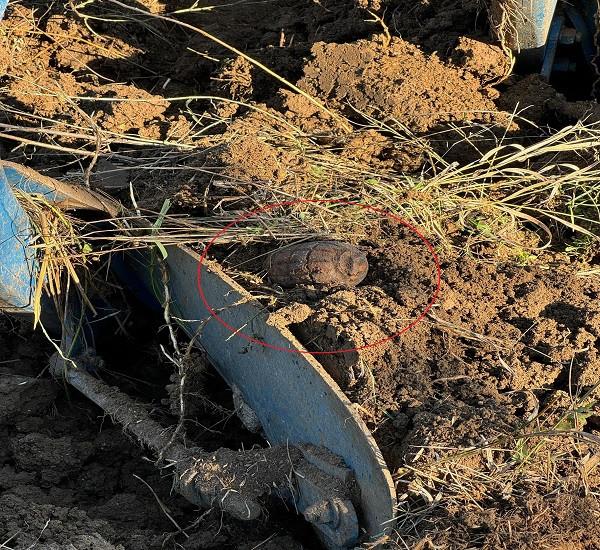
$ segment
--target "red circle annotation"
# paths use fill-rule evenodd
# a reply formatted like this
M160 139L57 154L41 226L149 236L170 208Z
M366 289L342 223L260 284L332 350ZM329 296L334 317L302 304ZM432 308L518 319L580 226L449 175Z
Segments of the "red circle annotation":
M422 234L411 224L395 215L372 206L351 201L332 199L299 199L266 206L266 207L249 212L238 218L230 223L216 234L203 251L198 265L197 276L197 282L199 293L204 304L214 318L233 333L249 341L267 348L293 353L316 355L328 355L352 352L377 346L395 338L414 327L431 310L439 295L441 284L441 266L439 260L432 246ZM405 327L393 334L376 342L353 348L324 351L311 351L303 349L296 349L277 346L243 334L239 329L235 329L221 318L214 310L208 302L203 291L201 280L202 265L207 256L210 247L229 229L244 220L261 213L277 208L289 206L300 203L332 203L342 205L361 207L391 218L404 225L418 236L430 252L434 260L436 268L436 287L432 297L418 317Z

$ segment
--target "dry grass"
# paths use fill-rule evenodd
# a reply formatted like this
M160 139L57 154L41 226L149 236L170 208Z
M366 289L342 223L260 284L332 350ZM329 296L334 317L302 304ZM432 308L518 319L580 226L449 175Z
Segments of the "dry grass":
M448 165L432 154L430 164L419 176L398 174L390 170L377 170L339 155L339 145L321 146L310 136L281 131L278 122L264 128L261 138L274 148L301 150L306 162L318 177L276 187L264 183L230 182L223 185L251 206L309 197L357 200L391 211L424 229L440 245L451 246L446 229L454 224L467 229L475 211L479 217L478 238L509 247L522 247L509 239L525 224L527 233L537 228L548 240L539 246L548 246L550 238L573 231L597 241L600 169L593 163L585 164L588 153L600 145L600 127L580 124L560 131L528 147L500 145L467 166ZM470 543L493 549L496 540L509 540L512 536L500 519L506 513L516 529L523 529L532 495L550 499L566 494L595 494L600 440L583 430L591 401L584 395L562 411L544 410L517 433L503 435L478 448L452 449L423 448L427 454L438 453L439 459L428 463L416 462L393 473L401 495L398 507L398 538L406 548L468 548ZM60 259L71 261L63 266L85 267L92 257L120 249L206 241L237 216L232 211L195 221L165 212L146 212L108 221L108 226L101 229L74 219L59 223L64 216L47 205L36 205L37 212L52 213L51 232L41 231L42 249L51 259L47 273L54 273ZM366 223L357 209L326 203L309 217L304 204L291 209L284 215L271 211L248 225L234 228L229 235L230 240L293 239L333 228L356 236ZM148 144L145 157L167 165L182 152ZM487 534L466 524L470 521L485 521L492 509L498 515L496 531ZM560 161L566 153L571 159L581 155L582 165ZM40 213L33 214L37 227L42 227ZM163 155L152 159L152 146ZM397 134L398 142L409 139ZM584 274L593 277L595 269Z
M220 215L194 220L168 218L173 223L160 234L170 243L209 240L218 230L239 216L240 204L252 209L298 199L356 201L388 211L410 222L441 246L452 246L451 233L462 233L461 247L472 250L480 243L491 243L498 248L510 248L515 255L532 254L573 233L578 233L597 243L600 225L600 165L588 157L600 144L600 125L579 124L566 128L528 146L501 144L466 165L448 164L429 147L426 157L430 159L420 174L404 174L351 160L341 155L339 141L327 146L319 145L314 137L282 127L277 119L260 114L266 119L260 139L276 152L294 152L305 160L304 174L288 172L288 182L275 186L269 183L230 181L222 177L222 167L175 166L187 154L169 144L136 141L136 146L144 148L144 156L104 153L114 142L126 142L126 136L102 136L96 152L83 147L77 154L106 156L126 163L138 170L190 170L220 179L213 182L214 188L229 193L236 212L221 209ZM330 232L333 225L339 237L356 235L357 228L365 224L361 209L323 203L307 223L307 204L298 204L283 211L278 209L265 213L260 219L234 230L242 239L253 240L270 232L273 238L301 237L319 232ZM404 135L394 130L395 145L399 147L417 141L405 130ZM232 138L225 133L209 138L213 147L226 146ZM193 151L194 145L182 144L183 149ZM421 139L424 148L427 140Z
M91 165L80 171L86 180L97 159L104 156L138 172L190 170L212 181L209 191L230 194L230 205L216 204L216 216L186 221L168 215L162 227L150 237L138 238L139 230L129 227L129 233L121 234L122 224L113 229L116 248L151 244L159 241L167 244L204 241L239 216L239 210L298 199L335 199L361 202L390 212L415 225L439 247L457 247L468 253L496 251L499 259L509 257L525 262L554 241L568 240L572 234L586 235L593 244L598 242L600 219L600 166L594 152L600 145L600 125L579 123L541 138L526 146L508 142L508 127L520 119L515 114L503 134L497 127L451 128L443 139L478 150L480 144L470 136L488 132L497 142L480 150L476 159L461 165L447 162L431 144L441 136L415 136L397 120L380 121L359 113L366 122L351 135L331 135L328 142L320 135L308 135L278 113L259 106L212 96L160 97L155 100L181 106L181 110L194 124L186 135L159 140L103 129L86 112L86 104L146 103L154 99L109 98L77 96L27 80L27 88L32 100L51 97L64 106L64 115L72 111L72 123L65 115L59 120L1 105L10 121L0 123L1 136L19 142L35 155L46 155L48 149L79 164L83 158ZM301 173L287 166L287 179L273 186L272 182L235 181L226 175L227 166L192 166L194 157L208 150L226 148L237 139L239 128L229 131L230 121L197 109L211 102L230 102L251 111L251 116L260 121L260 131L256 137L276 154L291 153L305 162ZM250 241L270 237L288 239L334 231L340 238L356 237L358 229L365 225L364 210L323 203L316 209L303 204L271 211L243 226L237 226L229 235ZM341 151L349 139L371 129L387 137L393 150L418 149L425 160L419 173L399 173L395 168L365 161L352 160ZM92 20L136 22L168 41L163 24L185 25L174 18L155 14L111 0L107 5L89 1L74 8L90 28ZM239 54L298 94L307 95L253 59L204 31L187 26L188 31L200 34ZM86 242L101 239L95 229L83 228ZM336 117L315 98L306 97L329 115ZM157 213L146 212L144 216L156 220ZM586 276L596 272L583 265ZM95 33L101 49L103 38ZM506 10L513 4L499 3ZM25 78L8 74L11 79Z
M518 51L519 40L517 28L517 23L521 22L525 20L525 16L522 12L522 8L518 1L514 0L491 0L489 3L489 19L493 34L500 43L505 51L510 54L512 60L511 69L514 64L514 59L512 54L513 50Z
M35 292L33 299L34 321L34 327L39 322L41 310L41 298L43 290L52 297L57 307L63 300L65 279L71 281L88 307L94 312L93 307L87 296L80 274L89 267L88 246L78 233L77 222L65 212L42 197L17 191L16 196L22 207L29 217L35 238L32 248L36 249L39 262L39 270ZM60 312L63 308L56 308Z
M595 407L592 389L584 395L573 397L568 405L553 403L531 418L525 426L516 432L500 436L477 447L462 449L450 449L432 443L415 454L414 463L398 470L394 475L400 496L397 513L398 523L396 527L398 538L406 548L467 548L474 544L479 548L519 548L519 531L534 518L533 509L540 501L550 502L566 495L585 497L598 495L598 477L597 468L600 463L600 437L583 430ZM546 533L539 532L535 544L540 544ZM437 457L430 461L421 460L421 455ZM456 529L457 523L462 523L465 529ZM515 527L515 533L511 532L510 521ZM559 539L564 534L554 533ZM559 509L557 517L565 512Z
M554 133L528 146L500 143L466 165L448 164L427 143L427 139L413 137L406 128L401 132L391 125L377 125L373 126L392 135L394 147L400 147L420 142L429 161L420 174L406 174L351 160L339 153L344 141L325 147L309 136L284 133L271 125L263 124L260 139L275 151L295 152L305 160L309 174L289 173L289 184L253 183L229 187L232 194L243 189L244 196L255 205L270 204L299 199L334 199L362 202L390 212L410 222L441 246L452 246L451 234L462 233L457 246L468 249L480 243L492 243L497 249L510 248L515 255L532 254L573 233L584 235L597 244L600 231L600 165L588 157L600 144L600 125L577 124ZM356 228L365 222L359 210L346 208L343 214L323 204L319 211L321 221L312 217L310 227L325 230L334 223L336 233L350 237L356 234ZM290 216L297 221L307 205L300 204L290 209Z

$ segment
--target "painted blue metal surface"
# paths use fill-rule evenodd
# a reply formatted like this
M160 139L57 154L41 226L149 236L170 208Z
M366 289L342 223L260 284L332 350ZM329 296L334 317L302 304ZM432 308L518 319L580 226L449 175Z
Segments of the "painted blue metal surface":
M544 78L549 79L553 73L580 71L590 71L594 74L593 60L596 55L595 37L597 30L595 21L598 8L598 0L573 0L559 4L554 0L519 0L517 8L511 15L511 25L514 30L509 37L508 44L515 52L517 57L517 65L522 70L539 71ZM588 67L578 66L579 56L577 52L578 48L582 51Z
M580 0L576 3L566 3L563 7L564 12L580 35L580 43L585 57L588 63L592 63L596 55L595 36L597 31L595 21L598 8L598 0Z
M586 71L595 78L596 72L594 62L597 52L595 36L597 32L596 19L598 4L597 0L574 0L560 6L555 15L548 33L541 74L545 79L550 79L553 74L581 72L585 74ZM579 50L583 55L584 62L582 65Z
M269 441L274 444L310 443L323 446L343 458L354 473L360 490L361 525L369 537L374 537L393 528L395 493L390 474L374 439L347 399L316 360L310 355L293 354L263 347L234 335L212 317L200 298L196 282L199 256L186 247L169 247L166 262L169 274L169 287L172 299L172 315L177 318L185 330L206 350L211 361L229 384L236 386L260 420ZM52 200L64 199L52 187L54 183L24 168L22 173L17 165L0 165L0 298L17 308L31 308L31 299L35 290L37 266L33 252L28 246L33 238L29 219L16 200L13 190L18 188L28 192L42 193ZM263 308L244 290L220 271L215 264L203 267L202 277L205 297L230 326L248 326L255 338L268 341L283 348L300 348L300 344L287 329L268 324ZM152 260L152 252L146 251L124 255L124 263L115 261L114 265L147 303L155 303L162 287L162 272ZM85 332L78 329L82 311L74 309L69 316L72 326L67 326L66 347L77 347L85 338Z
M23 167L20 169L15 165L4 165L3 170L6 178L11 186L29 194L34 194L43 195L47 201L61 201L67 198L65 194L61 194L56 188L51 188L40 180L33 179L25 173L33 174L32 170L28 170Z
M501 37L509 48L515 52L517 72L536 72L540 70L545 56L547 38L557 5L557 0L517 0L511 6L509 16L509 23L506 28L502 29L503 33Z
M554 19L550 28L547 38L546 48L541 70L540 73L545 79L549 79L553 70L557 48L561 31L564 24L564 17L561 15L557 15Z
M0 304L5 311L32 311L32 298L35 292L37 277L39 269L34 250L30 247L33 243L33 233L29 218L19 204L14 194L15 189L44 196L49 201L63 200L67 198L54 189L30 176L32 172L23 167L21 171L18 165L2 164L0 168Z
M513 14L513 19L512 23L516 31L516 43L513 47L516 51L525 53L528 50L534 50L543 49L546 44L548 34L557 4L557 0L520 0L515 7Z
M12 190L22 178L14 172L7 171L0 165L0 305L5 309L14 311L25 310L31 310L31 303L35 290L37 268L34 252L30 247L33 237L29 219L27 215L20 206Z
M118 204L102 197L84 188L67 185L42 175L21 165L0 160L0 307L11 312L31 312L39 268L33 247L33 232L29 218L20 206L14 192L18 190L31 195L43 196L46 202L66 202L66 207L102 211L114 216L119 212Z
M207 353L211 362L230 386L237 386L246 402L257 415L270 443L275 444L310 443L323 446L344 459L355 475L361 494L362 526L370 538L393 528L395 493L390 474L372 435L354 411L353 406L314 357L264 347L235 335L212 317L200 297L197 286L199 255L186 247L168 247L167 264L172 314L187 332ZM302 346L287 329L270 325L263 307L215 265L207 262L202 269L203 290L207 300L224 321L234 327L242 327L255 338L286 349L298 349ZM135 252L124 256L125 263L119 265L119 272L130 271L124 275L130 280L143 284L140 295L146 300L162 288L162 274L157 265L153 271L149 253Z

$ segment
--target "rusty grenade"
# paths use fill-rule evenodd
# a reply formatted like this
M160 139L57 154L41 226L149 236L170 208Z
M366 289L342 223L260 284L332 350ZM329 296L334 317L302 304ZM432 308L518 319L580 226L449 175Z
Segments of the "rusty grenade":
M271 282L278 284L286 289L299 284L308 284L332 286L337 285L354 286L363 281L367 274L368 268L368 261L365 253L354 246L346 243L331 241L315 241L288 246L273 252L267 257L264 267Z

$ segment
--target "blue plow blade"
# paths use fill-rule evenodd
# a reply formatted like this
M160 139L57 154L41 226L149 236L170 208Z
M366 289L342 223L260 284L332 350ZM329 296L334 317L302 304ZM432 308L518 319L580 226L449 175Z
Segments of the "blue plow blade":
M269 324L260 305L244 290L213 264L203 266L202 277L207 298L231 326L242 326L250 322L255 338L275 343L280 349L269 349L235 336L212 317L200 298L197 285L199 255L184 246L170 246L165 264L173 308L183 329L204 349L214 366L229 384L238 388L244 400L256 414L270 443L286 445L306 442L325 447L342 458L353 471L359 491L358 496L362 530L370 540L392 531L396 504L394 484L377 444L352 405L317 361L311 355L287 353L285 349L300 349L301 345L286 328L278 328ZM40 193L50 200L65 200L88 209L95 203L97 210L112 208L87 190L75 189L40 175L26 168L0 161L0 220L2 265L5 269L0 272L0 297L10 308L30 312L39 268L30 247L34 234L27 216L15 198L15 190ZM160 307L154 283L162 276L147 250L125 254L114 254L111 267L126 285L146 302ZM65 322L61 349L72 351L85 343L69 323ZM76 304L70 313L72 320L82 319ZM342 550L336 546L328 545L329 549Z

